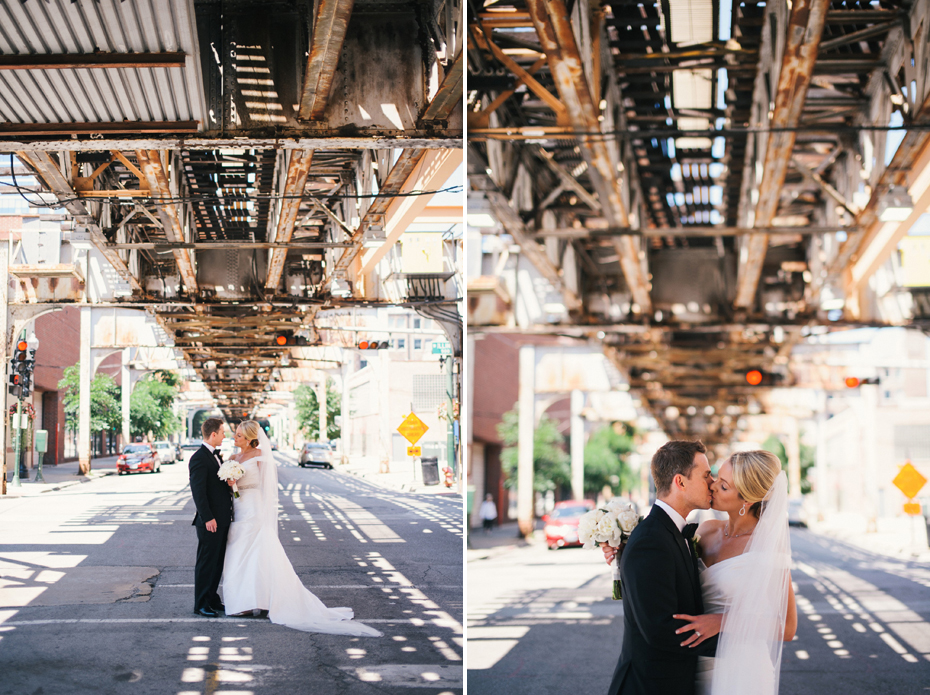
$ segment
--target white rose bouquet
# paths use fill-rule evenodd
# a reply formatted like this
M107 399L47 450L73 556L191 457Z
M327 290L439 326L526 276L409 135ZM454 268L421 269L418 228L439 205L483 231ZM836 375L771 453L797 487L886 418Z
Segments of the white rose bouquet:
M227 460L222 463L218 471L218 478L224 481L233 480L233 492L235 499L240 497L236 481L244 475L244 469L236 460Z
M607 543L616 549L625 544L633 530L642 520L630 503L616 497L609 501L605 507L592 510L580 518L578 528L579 539L583 542L585 548L599 548L601 543ZM612 563L613 587L612 595L614 600L622 600L622 593L619 566L620 551Z

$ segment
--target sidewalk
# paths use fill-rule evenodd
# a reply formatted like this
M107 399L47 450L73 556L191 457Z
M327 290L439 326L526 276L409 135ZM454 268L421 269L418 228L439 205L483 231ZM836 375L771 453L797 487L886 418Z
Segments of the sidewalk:
M28 480L21 477L21 486L17 488L11 483L13 471L8 467L7 498L15 498L33 496L77 485L110 475L116 474L116 456L92 459L90 473L86 476L80 474L78 461L67 462L57 465L43 465L42 472L45 483L38 483L34 481L38 468L28 469Z
M821 521L812 521L809 526L812 532L844 542L871 553L912 561L930 562L926 523L923 516L878 518L874 529L870 530L865 515L850 513L841 514L837 513L829 516Z
M467 562L489 559L506 553L519 547L525 547L540 542L539 528L531 539L520 538L517 522L509 522L498 526L494 526L490 533L486 533L481 527L469 529L466 556Z
M357 458L344 465L336 464L335 469L350 474L381 486L403 492L461 497L458 487L459 483L455 482L450 489L442 482L443 476L440 469L440 483L436 485L424 485L422 481L422 473L418 466L414 466L413 462L393 462L388 473L378 472L378 463L361 458Z

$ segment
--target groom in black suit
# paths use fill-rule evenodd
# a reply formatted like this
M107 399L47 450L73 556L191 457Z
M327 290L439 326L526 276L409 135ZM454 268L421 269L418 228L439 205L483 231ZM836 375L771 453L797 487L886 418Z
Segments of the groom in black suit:
M669 441L658 450L652 460L651 469L657 492L657 500L650 513L634 530L622 553L620 567L623 594L624 628L621 654L609 690L609 695L694 695L698 656L714 656L718 636L707 639L696 647L680 646L687 636L674 633L688 621L673 619L674 614L700 615L704 613L697 562L688 540L693 534L696 524L685 525L685 519L694 509L709 509L712 497L710 487L713 480L704 445L698 441ZM614 554L605 547L608 558Z
M190 489L196 508L196 514L192 524L196 527L198 542L195 570L195 613L205 617L217 617L218 612L225 610L217 591L222 576L228 533L232 517L232 493L229 485L217 477L222 458L217 448L224 439L225 422L217 418L209 418L202 425L203 445L192 456L189 463Z

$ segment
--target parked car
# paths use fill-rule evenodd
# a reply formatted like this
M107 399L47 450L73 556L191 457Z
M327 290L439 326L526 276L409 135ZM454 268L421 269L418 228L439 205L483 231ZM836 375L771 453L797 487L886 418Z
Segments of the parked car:
M594 508L594 503L588 499L581 501L566 501L557 503L553 511L542 517L547 545L551 551L563 547L583 545L578 536L578 527L579 519L586 513Z
M329 469L333 469L332 460L332 452L328 444L317 442L307 442L302 447L299 459L299 466L304 467L310 465L318 465Z
M154 447L159 456L161 463L166 464L172 464L177 461L176 448L170 441L158 441L154 443Z
M181 446L182 458L182 463L188 464L191 456L200 448L202 444L201 440L187 440L189 441Z
M136 443L125 446L117 461L117 469L119 475L144 472L159 473L161 469L161 462L154 446L148 443Z
M796 526L804 528L808 527L806 512L803 499L792 499L788 501L788 520L789 526Z

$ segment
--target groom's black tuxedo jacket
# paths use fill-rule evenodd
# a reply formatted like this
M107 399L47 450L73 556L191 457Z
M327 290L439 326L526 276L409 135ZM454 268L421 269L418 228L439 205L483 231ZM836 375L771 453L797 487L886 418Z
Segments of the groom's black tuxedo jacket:
M191 492L197 510L192 525L203 524L215 518L219 526L227 526L231 523L233 505L231 489L226 482L219 479L218 474L220 463L214 454L209 451L205 446L201 446L191 457L189 464L189 476Z
M673 614L699 615L704 612L697 562L687 549L681 533L667 513L656 504L650 513L633 532L622 554L620 565L623 595L624 627L622 650L609 691L610 695L694 695L697 656L714 656L718 637L714 637L693 648L679 646L692 632L676 635L675 631L686 622L672 618Z

